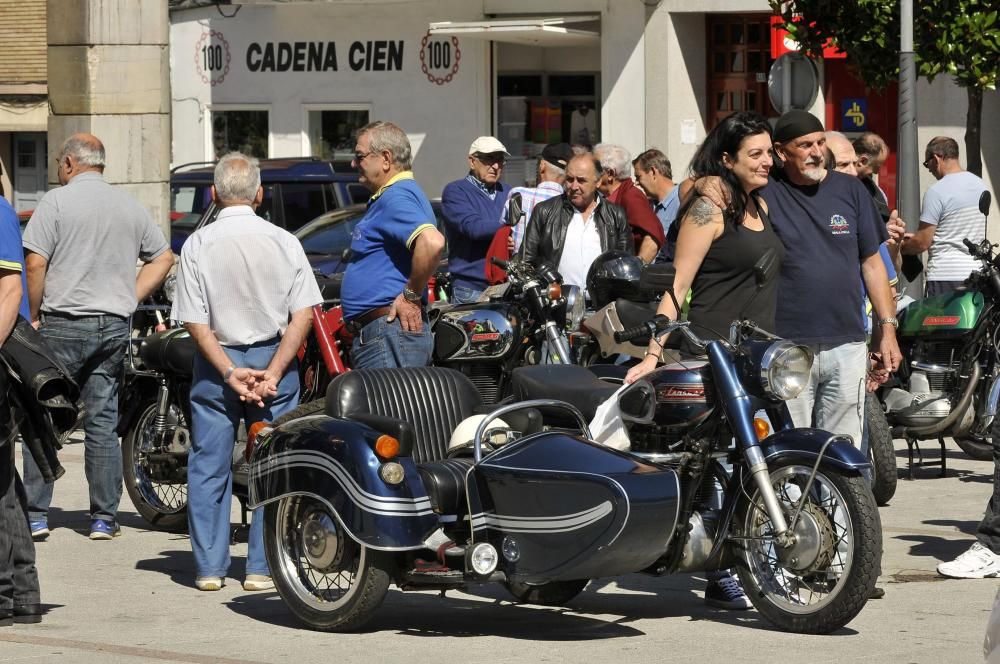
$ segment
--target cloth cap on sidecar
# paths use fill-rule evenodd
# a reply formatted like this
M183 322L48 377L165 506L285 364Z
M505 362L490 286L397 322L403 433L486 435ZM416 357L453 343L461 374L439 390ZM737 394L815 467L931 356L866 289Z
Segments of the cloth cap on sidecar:
M488 415L473 415L461 421L453 432L449 444L449 451L464 446L472 446L477 428ZM493 418L486 431L497 429L510 429L509 425L503 420L499 418ZM503 444L507 439L506 435L498 432L483 441L496 445Z

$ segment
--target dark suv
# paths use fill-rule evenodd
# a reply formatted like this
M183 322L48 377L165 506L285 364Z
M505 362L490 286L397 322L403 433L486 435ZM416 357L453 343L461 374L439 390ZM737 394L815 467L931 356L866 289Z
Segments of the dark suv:
M353 204L366 202L370 196L369 190L359 183L359 175L348 161L329 161L316 158L260 159L261 179L265 198L257 211L258 215L292 232L323 213ZM219 209L212 203L210 189L213 183L214 163L200 163L180 166L172 170L171 178L171 247L175 253L179 253L184 242L189 235L202 226L213 221Z

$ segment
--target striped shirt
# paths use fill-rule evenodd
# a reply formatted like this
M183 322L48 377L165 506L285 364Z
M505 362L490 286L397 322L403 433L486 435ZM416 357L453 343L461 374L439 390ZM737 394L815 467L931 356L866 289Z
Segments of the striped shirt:
M322 297L306 256L298 239L290 233L257 216L251 207L239 205L223 208L213 223L198 230L185 241L177 276L177 292L170 318L185 323L208 324L222 346L246 345L274 338L285 331L292 313L322 302Z
M523 215L512 228L512 234L514 242L514 255L519 251L524 235L526 226L531 217L532 212L536 204L562 194L564 188L556 182L544 181L534 188L526 187L515 187L510 190L500 220L501 225L506 225L508 221L510 197L516 193L521 193L521 207Z
M966 170L946 175L928 189L924 196L920 222L937 226L928 252L927 281L962 281L978 268L978 263L969 253L963 242L966 237L977 244L985 238L985 219L978 209L979 198L986 187L984 181Z

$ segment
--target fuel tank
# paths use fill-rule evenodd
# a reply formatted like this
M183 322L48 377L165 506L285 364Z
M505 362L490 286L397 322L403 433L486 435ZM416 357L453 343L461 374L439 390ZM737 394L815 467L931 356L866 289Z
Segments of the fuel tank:
M434 324L434 357L436 361L459 362L480 362L485 359L492 360L505 359L515 351L515 340L521 336L522 324L519 308L513 304L502 302L490 302L459 305L442 312Z
M681 363L667 364L646 376L655 388L657 402L654 423L649 425L631 424L629 431L633 452L644 453L665 453L667 447L680 439L689 428L704 421L714 410L716 397L712 384L711 368L707 360L687 360Z
M971 331L976 325L985 305L984 295L977 291L968 290L953 292L916 301L907 306L899 315L899 336L904 337L914 337L934 334L938 335L944 333L958 335Z

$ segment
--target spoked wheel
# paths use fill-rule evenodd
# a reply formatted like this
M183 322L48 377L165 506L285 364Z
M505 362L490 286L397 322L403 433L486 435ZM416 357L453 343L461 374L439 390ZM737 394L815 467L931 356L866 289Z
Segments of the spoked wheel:
M865 402L866 416L866 424L868 428L868 455L873 467L873 476L872 489L877 505L882 506L887 505L896 492L898 476L894 444L885 414L877 397L872 393L867 393Z
M518 602L550 606L561 606L568 602L581 593L590 580L582 580L557 581L539 585L530 585L518 582L505 582L505 586Z
M375 552L355 542L341 527L327 506L311 497L291 496L269 504L265 508L265 550L269 566L277 591L295 616L311 628L326 631L350 631L358 628L368 621L383 600L388 588L390 577L380 564Z
M163 469L168 452L164 447L172 443L179 449L190 448L190 431L180 407L172 404L167 415L166 432L161 440L155 432L156 403L154 398L138 409L139 415L126 435L122 449L123 477L125 487L138 512L152 527L170 531L186 529L187 486L184 472L179 470L177 478L164 477L162 470L155 470L156 465Z
M846 477L834 471L819 469L794 527L795 543L785 549L776 542L774 529L759 492L755 490L749 501L742 501L737 523L737 569L746 592L757 610L778 627L791 632L817 634L829 633L845 625L860 612L872 592L877 578L882 547L880 520L874 500L862 477ZM789 522L801 498L813 468L786 462L772 466L770 476L779 502Z

